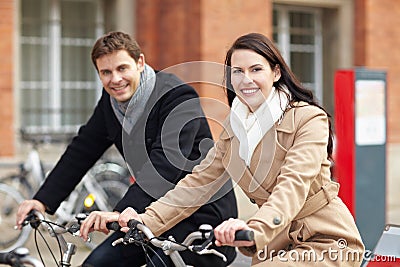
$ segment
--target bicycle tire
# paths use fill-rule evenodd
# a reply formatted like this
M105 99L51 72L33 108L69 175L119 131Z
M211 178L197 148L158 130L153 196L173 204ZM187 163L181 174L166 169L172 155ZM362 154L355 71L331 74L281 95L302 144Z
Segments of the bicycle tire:
M32 197L34 193L34 189L27 177L27 176L20 172L21 173L9 175L1 178L0 179L0 183L2 184L6 184L11 187L17 191L26 199L28 199Z
M105 211L112 211L115 206L118 202L124 195L128 189L127 185L119 181L113 180L104 180L99 182L99 185L104 191L107 196L106 202L108 207ZM86 242L85 244L89 249L93 249L104 240L108 236L98 231L90 233L91 242ZM96 210L101 210L97 206L95 201L94 205L93 205L90 210L85 210L84 204L83 204L87 194L83 194L78 202L80 204L76 206L76 213L84 212L88 212ZM90 192L85 192L88 193Z
M0 213L0 252L10 251L25 244L29 237L31 229L30 227L25 227L21 230L14 230L16 215L19 205L25 198L16 190L12 187L6 184L0 184L0 203L2 203Z
M130 174L128 169L120 164L113 162L105 162L98 164L94 165L90 171L92 176L98 181L105 181L114 180L119 181L125 184L129 185L129 178Z

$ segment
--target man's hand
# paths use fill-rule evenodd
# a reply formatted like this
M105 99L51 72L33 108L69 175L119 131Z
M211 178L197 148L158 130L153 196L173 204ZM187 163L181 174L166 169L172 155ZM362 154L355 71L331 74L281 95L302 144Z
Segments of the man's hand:
M253 241L235 241L235 234L237 230L253 230L243 221L238 219L234 219L230 219L225 221L215 228L214 232L215 238L216 239L215 243L217 246L221 246L225 245L229 246L242 247L242 246L249 247L254 245L256 243Z
M88 234L93 231L99 231L108 234L109 230L107 229L106 224L110 222L117 221L119 216L119 212L117 212L92 211L90 214L82 223L80 229L80 235L86 242L88 239Z
M133 208L129 207L128 207L121 213L118 219L119 224L122 228L121 227L121 231L126 232L129 230L128 224L129 220L134 219L140 222L142 222L142 220L138 214Z
M17 212L16 223L17 228L20 229L22 228L22 224L30 211L32 210L36 210L42 214L43 216L45 213L45 209L46 211L45 205L41 202L37 200L31 199L33 200L25 200L20 204Z

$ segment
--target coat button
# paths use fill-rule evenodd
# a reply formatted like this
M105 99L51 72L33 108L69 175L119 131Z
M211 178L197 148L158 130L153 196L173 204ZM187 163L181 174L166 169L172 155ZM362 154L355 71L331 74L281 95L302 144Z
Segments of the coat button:
M273 222L275 225L279 225L281 223L281 219L278 217L274 217Z
M254 204L256 204L256 203L255 199L251 198L250 197L250 202Z
M147 138L146 141L147 144L151 144L152 143L152 139L151 138Z

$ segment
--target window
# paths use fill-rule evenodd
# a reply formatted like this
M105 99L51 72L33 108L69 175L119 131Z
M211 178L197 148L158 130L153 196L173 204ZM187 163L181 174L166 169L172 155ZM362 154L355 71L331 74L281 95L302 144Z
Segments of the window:
M19 83L21 115L21 127L33 132L60 131L75 131L78 125L86 121L91 113L100 93L100 86L96 72L91 62L90 54L92 46L97 37L104 32L101 1L95 0L21 0L20 5L21 22L20 27L20 79Z
M314 8L298 8L292 6L276 5L273 11L273 38L285 59L293 71L303 84L305 86L313 91L321 104L323 99L322 84L322 51L321 10Z

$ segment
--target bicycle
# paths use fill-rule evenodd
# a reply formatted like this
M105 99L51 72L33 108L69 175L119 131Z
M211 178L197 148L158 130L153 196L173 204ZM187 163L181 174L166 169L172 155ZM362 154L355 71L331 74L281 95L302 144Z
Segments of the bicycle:
M113 247L119 244L127 244L134 243L140 245L142 245L146 256L146 260L151 260L146 250L151 250L157 256L149 244L150 243L154 246L163 250L164 254L169 256L173 263L177 267L187 267L187 266L179 252L187 250L200 255L209 254L213 254L219 257L226 262L227 261L226 256L214 249L209 249L209 248L213 241L214 235L213 229L211 225L204 224L200 226L198 231L193 232L188 235L182 243L178 242L171 236L167 238L156 237L149 228L139 221L133 219L128 222L129 229L124 237L116 240L112 243ZM235 240L243 240L250 241L254 240L254 235L253 231L245 230L238 230L235 235ZM116 231L120 230L120 227L117 222L107 224L107 228ZM193 244L195 240L200 240L202 244ZM160 256L159 259L164 264Z
M8 252L0 252L0 264L5 264L14 267L22 267L27 266L24 264L28 264L29 266L38 267L44 267L44 265L40 261L35 258L31 256L28 249L23 247L20 247Z
M123 196L128 188L129 184L129 173L126 167L122 166L121 164L101 159L92 167L84 177L81 182L65 201L59 207L56 212L56 216L61 224L64 224L72 219L78 213L96 210L110 211ZM1 178L0 182L13 188L11 196L5 190L1 191L2 196L5 201L1 210L0 218L7 218L7 221L0 220L0 231L8 231L11 217L15 221L18 204L25 199L30 199L45 180L45 169L39 155L38 147L40 144L49 143L65 142L70 136L63 134L53 134L45 135L31 134L21 131L21 135L22 139L32 144L32 148L27 156L26 161L20 164L18 173ZM25 230L11 235L5 234L0 234L0 251L8 251L21 246L28 240L30 231ZM99 233L92 233L92 243L86 243L84 244L92 250L105 237ZM17 194L15 191L19 192L18 197L12 196Z

